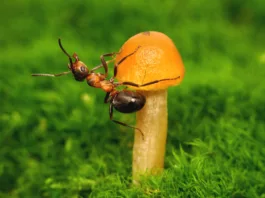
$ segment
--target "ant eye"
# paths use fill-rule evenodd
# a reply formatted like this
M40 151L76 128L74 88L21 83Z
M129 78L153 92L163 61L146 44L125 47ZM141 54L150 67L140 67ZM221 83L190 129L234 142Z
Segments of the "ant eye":
M80 71L84 73L87 72L87 68L85 66L81 66L80 69Z

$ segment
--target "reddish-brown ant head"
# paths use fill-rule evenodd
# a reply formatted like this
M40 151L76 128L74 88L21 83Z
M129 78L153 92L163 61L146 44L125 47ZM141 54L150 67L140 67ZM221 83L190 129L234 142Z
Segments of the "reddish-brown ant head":
M73 57L75 60L75 61L73 64L70 60L70 64L68 66L70 70L71 70L73 74L75 79L78 81L82 81L86 79L86 78L89 74L89 70L87 66L81 61L79 59L77 54L75 53L74 52Z
M88 75L89 75L89 71L87 67L83 62L79 60L78 56L75 52L73 55L73 57L75 61L74 63L71 57L66 51L63 47L61 43L61 41L59 38L58 42L60 47L64 53L69 59L70 63L68 65L69 68L72 72L74 76L75 80L80 81L81 81L85 80Z

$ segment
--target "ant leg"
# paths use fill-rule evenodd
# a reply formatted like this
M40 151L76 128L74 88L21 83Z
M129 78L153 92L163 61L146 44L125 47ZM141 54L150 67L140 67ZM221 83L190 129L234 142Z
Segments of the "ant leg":
M179 76L175 78L170 78L157 80L146 83L141 85L131 82L123 82L119 84L121 85L128 85L136 87L142 87L157 83L162 81L175 80L181 77Z
M101 65L99 65L90 70L92 72L93 72L98 69L103 67L102 63ZM113 58L112 60L106 61L106 63L107 65L115 60Z
M118 53L116 52L112 52L114 53L110 53L104 54L100 56L101 62L105 70L105 76L109 75L108 74L108 64L105 59L104 57L112 56L112 57Z
M142 131L138 128L134 127L122 122L115 120L113 120L113 106L112 102L110 102L109 111L110 120L117 124L119 124L123 126L124 126L137 130L141 133L142 137L143 141L144 139L144 135Z
M117 67L130 56L137 52L137 50L142 46L138 46L133 52L129 54L122 58L119 62L115 64L114 71L114 77L112 78L116 77L117 71Z
M109 95L110 97L110 92L107 92L105 98L104 99L104 103L106 103L110 102L110 98Z

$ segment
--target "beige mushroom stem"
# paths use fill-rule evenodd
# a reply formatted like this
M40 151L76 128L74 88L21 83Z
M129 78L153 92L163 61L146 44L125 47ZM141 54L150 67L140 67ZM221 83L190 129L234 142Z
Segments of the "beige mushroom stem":
M140 179L141 175L150 174L156 174L162 171L164 167L164 161L165 151L167 132L167 121L168 117L167 110L167 91L165 88L164 90L150 91L141 91L141 93L145 95L146 99L146 103L143 109L136 113L136 127L141 129L144 134L144 140L138 130L135 131L135 140L133 148L133 183L137 184Z

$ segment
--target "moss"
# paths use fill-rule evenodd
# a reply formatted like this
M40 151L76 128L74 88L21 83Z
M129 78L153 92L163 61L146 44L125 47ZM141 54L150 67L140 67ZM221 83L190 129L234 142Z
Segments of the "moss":
M18 1L1 4L0 21L3 27L0 33L0 80L0 197L265 197L265 150L264 97L265 85L262 80L265 74L264 63L264 28L260 25L263 20L265 4L260 0L244 3L237 1L190 1L168 1L164 3L157 1L100 1L93 0L88 5L81 1L67 2L56 0L44 2ZM81 60L91 67L98 64L100 54L117 51L126 39L139 32L147 30L155 30L164 32L172 38L182 55L187 70L185 79L179 87L170 88L168 97L169 103L169 125L165 172L160 176L145 178L139 187L131 187L131 163L133 130L118 126L109 121L108 105L103 104L104 94L101 90L91 88L85 83L76 83L70 75L58 78L31 78L30 73L56 73L67 70L67 59L58 47L57 40L61 36L65 47L69 53L77 52ZM134 115L122 115L116 112L114 117L127 123L134 124Z

